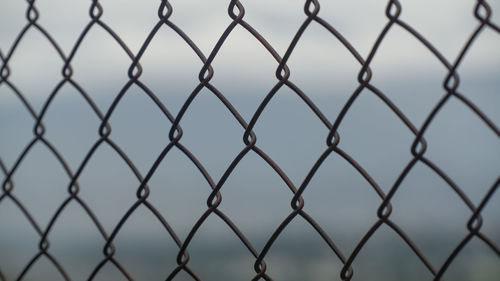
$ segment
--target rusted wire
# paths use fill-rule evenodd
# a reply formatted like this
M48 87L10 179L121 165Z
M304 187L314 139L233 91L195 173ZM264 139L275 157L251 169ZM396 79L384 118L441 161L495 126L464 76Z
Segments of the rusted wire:
M269 251L285 228L298 217L302 217L322 238L326 245L337 257L343 266L340 274L341 280L350 280L354 275L353 264L361 250L382 225L386 225L402 239L430 272L435 280L440 280L459 253L474 236L478 238L500 257L500 249L488 236L481 232L482 221L481 212L500 185L500 176L491 186L478 205L474 205L465 192L437 165L425 156L427 145L424 135L447 101L455 98L477 115L496 136L500 138L500 130L481 109L460 93L458 67L481 32L486 28L500 34L500 27L491 21L492 9L486 1L477 0L473 14L478 23L454 61L450 62L423 36L411 26L400 19L402 4L396 0L388 1L385 13L387 21L365 59L348 40L328 22L319 16L320 0L306 0L304 4L304 20L282 57L275 49L245 18L245 10L242 1L229 0L227 13L231 20L209 54L205 55L189 36L170 19L174 11L168 0L162 0L157 11L158 20L135 55L116 32L101 19L104 10L98 0L91 1L89 12L90 19L67 55L46 29L38 23L39 13L35 5L36 0L27 0L26 24L6 53L0 51L1 66L0 73L0 84L10 89L22 103L34 122L33 137L18 156L12 167L7 167L0 157L0 169L4 177L0 199L0 203L9 200L21 211L39 236L39 250L24 267L15 280L21 280L41 257L46 257L65 280L72 280L69 273L51 253L49 240L51 230L70 202L76 202L87 214L105 242L103 257L89 274L88 280L93 280L107 263L117 268L127 280L136 280L115 257L114 239L139 206L144 206L155 216L178 247L177 267L164 278L172 281L182 270L195 280L202 280L189 266L190 256L188 252L191 242L209 216L217 216L229 227L255 259L253 280L274 280L268 274L265 260ZM447 183L472 213L466 225L468 232L448 256L442 265L433 265L405 231L391 219L392 209L391 201L402 183L417 163L424 164ZM325 160L334 153L354 168L380 198L381 202L377 212L378 219L368 229L351 253L342 252L323 228L304 209L305 201L302 195ZM370 66L383 41L395 26L400 27L420 42L448 71L443 81L444 94L419 128L414 125L396 105L379 89L371 82L372 74ZM412 157L400 173L386 194L372 176L353 157L343 150L339 130L346 115L361 94L372 95L381 100L415 137L410 149ZM296 186L278 164L257 145L257 135L253 130L269 103L281 88L288 88L300 98L323 124L328 132L325 149L309 171L300 186ZM226 180L251 150L260 157L275 171L290 190L290 213L274 230L262 249L255 248L226 213L218 208L222 202L222 193ZM359 64L358 84L334 121L329 120L304 91L290 79L291 70L286 64L304 33L313 22L318 24L339 41ZM276 82L263 99L248 123L224 95L211 81L215 74L212 63L227 40L237 26L242 27L269 52L276 61ZM227 108L244 131L243 140L244 147L231 162L219 180L215 180L190 149L182 144L183 133L181 123L188 109L203 89L208 90ZM180 151L193 163L204 178L211 190L206 202L206 209L191 228L185 239L181 240L176 232L149 199L151 195L148 183L164 159L174 149ZM198 76L199 82L185 101L175 117L147 85L141 81L142 67L140 63L152 40L161 29L170 29L178 35L200 60L203 64ZM144 176L139 171L132 160L111 137L112 128L109 121L132 85L139 87L146 96L150 98L172 124L169 133L169 140ZM106 232L99 218L79 195L79 178L97 149L105 144L117 153L137 179L136 200L110 232ZM101 112L93 100L79 83L73 79L72 63L76 53L90 31L98 28L102 29L117 43L130 60L128 79L105 112ZM54 99L66 84L77 91L100 120L98 131L99 136L76 170L72 171L64 157L59 151L45 136L44 118ZM57 208L46 227L42 228L15 193L14 174L36 143L44 145L55 157L68 177L67 197ZM60 80L45 101L39 113L35 111L29 101L9 78L11 71L9 67L10 59L29 30L36 30L50 43L63 63ZM0 280L7 280L3 273L0 264Z

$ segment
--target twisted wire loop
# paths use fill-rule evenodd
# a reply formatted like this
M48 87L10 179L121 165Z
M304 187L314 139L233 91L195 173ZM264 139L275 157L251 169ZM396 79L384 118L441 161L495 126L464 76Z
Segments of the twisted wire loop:
M157 12L158 19L135 55L116 32L101 19L105 11L98 0L90 0L89 15L90 19L67 55L46 29L38 23L39 13L35 5L35 0L27 0L26 23L6 53L1 52L0 85L5 85L21 103L34 120L33 137L25 146L11 167L6 166L0 155L0 170L3 177L0 204L8 199L20 210L39 237L38 250L21 271L16 280L22 280L42 256L48 259L64 280L72 280L62 263L50 251L50 233L59 218L69 204L74 201L82 208L91 220L105 243L102 258L88 275L88 280L94 280L105 264L112 264L128 280L136 280L115 257L116 249L113 242L133 213L141 206L147 208L155 217L178 247L176 259L177 266L166 276L166 280L174 280L182 271L195 280L203 280L190 266L189 246L200 228L210 216L215 215L229 228L255 259L253 280L273 280L267 271L266 256L287 226L298 217L303 218L318 234L342 264L340 275L341 280L351 280L354 275L353 263L366 244L382 225L386 225L400 237L428 270L435 280L442 280L443 275L464 248L475 236L500 257L500 247L489 237L481 231L483 222L481 213L500 185L500 176L495 180L476 206L459 186L436 164L425 156L427 145L424 135L444 105L452 99L458 100L473 112L500 139L500 131L496 124L459 90L460 81L458 70L460 64L482 31L488 29L500 34L500 27L491 20L492 8L486 1L476 0L473 14L478 24L465 42L462 49L454 61L449 61L420 33L400 18L404 8L398 0L388 0L385 12L387 20L365 59L350 42L328 22L319 16L320 0L305 0L304 5L304 19L282 57L275 49L245 18L245 9L242 1L229 0L227 12L230 21L208 55L204 54L191 38L170 19L175 10L168 0L161 0ZM392 209L391 201L405 179L417 163L422 163L442 179L469 209L471 213L466 225L467 233L440 266L433 265L407 233L391 219ZM420 127L415 126L395 104L379 89L371 81L373 74L370 66L385 38L395 27L404 30L424 46L447 70L443 83L444 94L429 113ZM342 252L331 237L313 217L304 210L305 201L302 195L319 169L327 158L338 156L347 162L371 187L382 201L376 212L377 218L351 252ZM401 170L389 190L385 192L363 166L343 149L339 131L345 117L362 93L366 95L372 95L381 101L414 136L410 149L412 158ZM288 88L303 101L325 127L327 135L325 148L308 172L300 185L295 185L277 163L262 149L257 145L257 136L253 130L269 103L283 87ZM230 218L232 214L227 214L218 208L221 204L224 184L242 160L251 152L259 156L281 179L290 191L290 213L276 227L262 249L258 250ZM357 85L332 123L302 89L290 79L291 70L287 64L298 43L311 25L318 25L340 42L360 66L357 78ZM265 49L277 63L275 74L277 81L264 97L248 122L211 80L217 73L212 65L220 50L237 26L241 27ZM218 180L214 179L205 167L182 141L183 132L181 124L187 110L204 89L215 96L231 114L243 130L243 149L237 153ZM177 149L193 163L210 188L206 209L182 240L149 198L153 195L148 184L162 162L173 149ZM198 83L190 93L175 117L158 97L141 79L143 69L140 62L153 39L162 28L174 31L201 62L202 66L198 74ZM164 145L145 175L141 174L132 160L112 138L111 118L130 88L134 85L141 89L141 93L151 99L155 105L172 124L168 134L168 143ZM137 180L136 200L121 217L110 233L106 232L98 217L79 195L80 187L77 181L100 145L106 145L117 154ZM116 43L129 59L128 80L121 88L106 111L101 111L86 90L73 78L72 61L90 31L99 27ZM77 171L72 171L64 157L45 135L46 129L43 120L51 105L66 84L76 90L100 121L98 129L99 136L78 166ZM41 143L56 158L68 177L67 197L58 205L47 226L42 227L15 193L14 175L32 149L37 143ZM60 80L47 97L39 113L35 111L29 100L9 78L11 71L8 63L29 29L37 31L48 41L63 63ZM7 280L4 274L0 264L0 280Z

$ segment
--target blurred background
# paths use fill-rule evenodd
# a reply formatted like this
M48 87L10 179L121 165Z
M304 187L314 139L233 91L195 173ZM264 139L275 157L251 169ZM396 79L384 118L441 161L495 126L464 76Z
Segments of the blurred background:
M456 98L450 98L424 134L428 145L425 156L440 167L477 206L500 175L500 139L477 115ZM421 162L410 171L392 199L392 220L401 227L437 269L468 233L466 226L472 212L445 181ZM306 209L347 257L378 218L376 212L382 201L367 181L345 160L333 152L317 171L303 194ZM441 87L448 71L426 47L399 26L392 27L371 62L372 84L383 92L418 129L446 91ZM415 136L379 98L365 89L346 115L338 130L341 138L339 147L357 161L387 194L412 156L410 149ZM278 91L255 124L256 145L271 157L298 188L326 147L327 127L293 91L285 86ZM290 214L293 194L274 170L252 150L238 164L221 189L222 201L220 207L259 252L281 222ZM332 123L358 84L359 63L334 36L314 21L308 26L287 63L291 71L290 80L300 88ZM274 74L279 64L249 32L238 25L230 34L212 63L214 74L211 82L231 103L248 123L277 80ZM180 122L184 134L179 142L189 149L217 182L243 147L243 128L219 99L206 88L199 93ZM182 242L205 210L211 188L192 162L175 147L165 157L149 182L150 200L174 230ZM143 70L139 80L151 90L174 116L198 84L198 75L203 64L190 47L169 27L163 24L140 59ZM144 177L169 141L168 134L172 124L138 85L129 88L110 117L111 139L124 151ZM136 199L139 181L118 154L105 142L97 149L79 177L80 197L90 207L109 235ZM314 229L299 216L288 225L266 255L267 273L275 280L338 280L342 264ZM176 266L177 246L154 215L142 205L129 218L114 240L116 260L137 280L163 280ZM71 62L74 79L104 114L127 81L131 59L108 33L96 23L84 37ZM43 230L68 195L69 176L48 148L40 141L31 147L11 178L15 195ZM100 120L75 88L67 82L57 93L42 120L46 130L44 137L58 150L74 173L99 137ZM473 13L476 1L402 1L401 19L423 35L452 64L479 23ZM255 274L253 266L255 259L223 221L212 213L197 232L188 248L191 268L203 280L250 280ZM42 33L32 26L18 43L8 62L10 83L16 86L37 114L62 79L63 60ZM51 253L75 280L85 280L102 259L105 241L83 208L73 200L57 219L48 236ZM459 66L460 83L458 91L474 103L494 124L500 124L500 34L489 27L483 29ZM354 280L432 280L432 274L398 235L384 224L365 245L353 263ZM321 1L320 16L338 30L365 59L377 38L388 21L385 12L387 1L343 1ZM0 204L0 269L7 280L16 280L25 266L39 251L40 236L10 197L4 195ZM252 26L283 56L305 17L303 1L241 1L245 9L244 20ZM169 1L174 9L170 19L208 56L231 20L227 13L229 1L177 1ZM9 171L32 140L35 121L11 87L4 80L0 84L0 160ZM158 20L157 12L160 1L134 1L102 0L102 21L111 28L136 55ZM34 4L39 14L38 24L48 32L68 57L89 20L90 1L38 0ZM497 253L476 237L461 251L444 275L444 280L500 280L500 260ZM0 6L0 50L4 58L9 54L17 37L26 25L27 1L3 0ZM499 246L500 242L500 196L497 191L482 212L484 222L481 231ZM64 280L46 256L38 258L23 280ZM127 280L112 264L106 263L94 280ZM492 22L500 23L500 2L491 0ZM193 280L182 271L175 280ZM3 184L7 176L5 170L0 175Z

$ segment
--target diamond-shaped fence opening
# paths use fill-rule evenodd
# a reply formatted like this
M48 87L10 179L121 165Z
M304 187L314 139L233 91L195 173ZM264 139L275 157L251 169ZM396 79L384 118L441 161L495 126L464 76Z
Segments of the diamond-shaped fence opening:
M497 189L500 184L500 52L499 2L495 1L292 1L152 1L132 3L115 0L66 1L6 0L0 6L0 281L15 280L498 280L500 276L500 207Z

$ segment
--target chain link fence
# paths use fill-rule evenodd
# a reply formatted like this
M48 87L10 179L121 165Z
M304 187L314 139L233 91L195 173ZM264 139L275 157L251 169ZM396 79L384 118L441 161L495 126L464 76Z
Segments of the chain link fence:
M483 221L482 214L500 184L498 166L492 169L497 171L496 177L476 202L433 160L426 156L427 146L426 133L447 105L457 102L464 106L494 135L496 147L489 148L494 157L498 156L500 131L495 121L461 91L459 67L485 31L500 36L500 27L492 19L493 12L500 10L486 1L471 1L471 17L476 21L457 56L449 60L424 36L411 25L402 20L405 5L396 0L387 1L385 12L385 24L365 57L333 24L321 17L321 0L304 0L302 21L284 52L280 53L252 23L246 21L245 1L227 1L227 26L206 54L174 20L175 6L168 1L159 1L156 13L156 23L136 53L102 17L107 11L99 0L89 2L89 17L83 29L72 31L78 35L68 53L39 20L43 15L36 6L44 1L26 0L25 23L10 46L0 46L1 68L0 86L5 90L1 94L14 97L31 119L27 124L33 123L31 137L12 163L5 161L5 155L0 155L2 187L0 195L0 214L3 206L12 205L37 235L37 248L17 270L8 269L10 265L0 264L0 280L24 280L43 259L57 272L54 277L63 280L77 280L65 265L66 261L53 254L51 245L57 242L50 236L71 205L77 205L91 221L104 244L99 261L95 260L89 272L84 273L86 280L98 280L105 269L110 267L118 271L122 280L138 280L117 256L121 248L115 245L117 238L133 216L143 207L161 224L161 235L168 235L176 245L176 250L168 253L168 258L176 261L163 280L205 280L190 260L197 257L189 251L201 229L211 222L211 218L216 217L226 225L252 258L252 280L278 280L272 273L273 267L266 262L281 236L294 222L301 220L322 238L322 247L335 255L339 269L335 276L322 276L323 280L356 280L356 261L373 237L383 229L390 229L406 246L425 268L430 280L443 280L449 268L472 241L480 241L495 257L496 267L500 266L498 238L483 232L483 224L499 225L499 221ZM425 166L441 179L468 210L468 217L462 220L466 233L440 263L433 262L400 224L393 219L393 200L401 190L402 184L419 164ZM446 69L439 97L420 125L415 124L395 102L371 80L377 71L372 70L372 64L386 39L395 29L402 30L428 51L428 55ZM306 210L308 199L304 196L324 162L331 158L339 158L353 168L379 198L375 219L370 221L352 249L347 249ZM363 95L370 95L383 103L412 135L412 142L407 144L409 160L397 170L398 176L386 187L361 164L354 155L343 148L342 131L344 121ZM321 152L298 185L267 150L260 148L256 128L272 102L282 89L289 90L304 103L323 127ZM335 39L358 63L357 83L336 116L332 119L298 83L294 83L291 74L294 70L287 64L311 26L321 27L325 35ZM258 156L289 190L287 215L276 224L262 232L265 238L261 246L257 246L239 226L230 213L221 208L227 181L250 154ZM232 103L226 92L221 91L214 82L217 72L214 62L237 28L242 29L275 59L275 83L246 118ZM218 178L183 140L183 120L191 114L190 108L203 95L215 96L243 130L241 147ZM170 110L171 106L162 99L162 93L151 89L142 78L143 72L148 70L141 63L150 45L162 30L168 30L179 36L203 65L197 74L197 84L184 97L177 114ZM164 214L157 205L164 204L150 187L150 180L163 171L159 167L176 150L186 157L204 179L207 190L203 211L199 213L194 224L189 224L187 235L181 235L169 220L177 214ZM115 140L113 132L113 118L130 89L139 89L140 94L150 99L169 124L154 129L168 132L168 137L144 173ZM106 109L98 106L92 93L87 91L74 76L75 58L91 32L96 29L104 31L108 39L112 39L129 59L127 78ZM80 184L80 176L92 166L96 152L103 146L110 148L121 160L139 184L132 190L120 191L134 194L135 198L110 229L106 229L100 217L92 208L92 198L81 196L87 186ZM92 129L99 134L75 169L51 138L46 136L51 127L44 122L58 96L67 88L74 90L84 101L99 125ZM11 78L15 73L15 65L12 60L28 33L37 33L54 49L62 63L59 80L37 110L26 91L21 90ZM16 180L23 180L15 173L31 160L30 153L37 146L43 146L64 170L66 191L49 195L62 199L45 208L55 208L46 224L42 223L16 189ZM9 134L8 128L18 127L21 122L3 114L2 139ZM18 222L5 213L6 221L0 221L0 232L6 233ZM231 266L216 269L217 280L223 280ZM66 124L66 134L70 135L79 130L76 124ZM17 255L16 251L4 252L0 254L7 259ZM350 214L331 213L332 218L338 215L349 219ZM73 249L73 256L84 255L77 249ZM259 202L254 202L253 209L259 209ZM112 202L106 205L111 211L114 207ZM214 258L207 254L205 263ZM496 281L500 276L488 276ZM43 80L44 73L39 73L39 79ZM335 190L335 179L330 186ZM36 71L38 65L30 65ZM4 146L2 151L12 149ZM167 268L160 263L158 267Z

